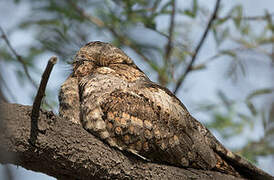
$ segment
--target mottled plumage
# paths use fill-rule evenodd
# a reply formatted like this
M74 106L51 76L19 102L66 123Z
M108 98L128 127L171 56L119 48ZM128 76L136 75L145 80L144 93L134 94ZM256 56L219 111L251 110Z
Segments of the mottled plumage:
M189 167L207 170L214 170L238 176L262 178L271 177L248 162L239 156L224 148L204 126L191 116L183 104L169 90L154 83L144 74L124 52L108 43L98 42L90 42L80 49L75 58L73 64L73 72L62 86L59 97L60 101L60 115L76 123L81 123L85 129L113 147L130 152L153 162L160 162L183 167Z

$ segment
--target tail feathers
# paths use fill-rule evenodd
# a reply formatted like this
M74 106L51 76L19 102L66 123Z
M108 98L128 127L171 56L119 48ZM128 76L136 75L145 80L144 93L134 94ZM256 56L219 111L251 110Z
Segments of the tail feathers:
M235 168L229 164L224 160L216 153L215 156L217 160L217 164L216 165L213 169L213 170L217 170L216 171L232 175L237 177L241 177L241 176L237 170L235 170Z
M237 171L238 172L244 177L249 178L247 179L265 180L274 180L274 177L265 172L249 162L243 158L235 154L235 156L238 158L234 159L230 159L228 156L227 161L227 162L233 166ZM239 161L235 160L237 159L241 159ZM225 156L224 158L226 158Z
M246 160L242 157L236 154L225 148L222 144L218 142L216 138L214 136L214 139L210 138L216 142L211 143L214 144L213 148L216 153L219 154L217 158L221 158L218 162L215 168L219 171L223 169L227 171L224 172L230 173L229 174L242 177L250 179L263 180L274 180L274 177L265 172ZM235 173L236 171L236 174L232 174Z

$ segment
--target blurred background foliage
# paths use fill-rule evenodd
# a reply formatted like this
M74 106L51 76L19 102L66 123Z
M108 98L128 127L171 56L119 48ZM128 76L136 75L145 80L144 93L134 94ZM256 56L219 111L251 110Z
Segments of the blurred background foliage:
M274 13L266 10L262 15L246 15L245 8L242 4L236 4L227 9L219 0L211 4L205 4L205 1L189 0L184 2L172 0L83 0L79 1L67 0L47 0L43 1L33 0L14 0L15 8L28 4L28 14L20 18L20 22L9 28L1 27L0 56L2 62L13 67L13 72L16 76L21 86L30 86L31 90L28 96L33 99L42 71L37 64L38 59L48 54L57 55L60 63L67 67L67 74L62 73L64 77L68 74L73 57L79 47L92 40L107 41L129 52L138 65L155 81L173 91L184 103L184 95L196 95L191 93L192 86L184 80L189 76L208 69L213 63L215 69L223 69L223 74L218 75L226 82L232 82L231 86L236 86L240 84L245 84L250 74L267 71L273 71L274 55L274 23L273 19ZM214 91L216 98L212 100L206 98L196 101L190 110L199 117L207 117L203 120L198 118L224 143L228 146L232 144L231 148L255 163L258 157L274 158L274 110L273 95L274 87L270 83L269 86L254 88L244 85L243 90L236 95L221 87ZM10 81L1 70L0 74L1 80L1 91L7 101L13 102L18 90L9 88ZM8 38L18 31L25 32L31 32L32 42L27 42L22 46L16 48ZM57 92L56 87L47 89L44 108L57 110L58 106L56 96ZM241 146L233 147L234 141L243 140ZM254 139L256 129L259 125L260 137ZM262 75L255 80L260 84ZM204 47L208 51L200 53ZM214 63L217 61L222 61L222 63ZM212 47L207 49L208 44Z

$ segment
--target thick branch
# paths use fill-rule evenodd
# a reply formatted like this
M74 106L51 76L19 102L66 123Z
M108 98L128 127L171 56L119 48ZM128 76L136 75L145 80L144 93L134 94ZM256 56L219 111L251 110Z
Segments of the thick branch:
M30 117L32 107L14 104L4 103L0 105L0 114L2 118L0 130L0 160L1 163L10 163L22 166L27 169L42 172L60 179L236 179L235 177L217 172L191 169L186 169L146 162L130 154L126 156L119 151L111 148L84 130L80 125L67 121L56 116L51 112L40 112L38 128L46 132L43 134L39 133L36 142L36 146L32 146L28 141L30 133Z

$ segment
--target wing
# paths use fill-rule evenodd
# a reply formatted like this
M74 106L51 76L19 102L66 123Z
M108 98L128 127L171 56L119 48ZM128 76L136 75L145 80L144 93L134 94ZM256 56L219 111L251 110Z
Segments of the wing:
M120 78L102 75L87 81L87 83L81 83L82 90L80 94L82 95L81 106L81 118L84 128L93 134L100 138L113 147L128 151L155 162L161 162L183 167L190 167L200 169L211 169L241 177L238 172L243 172L242 169L246 172L243 176L250 177L270 177L242 158L225 149L205 127L190 115L184 106L169 90L149 81L134 83L127 83ZM259 176L254 176L259 172ZM251 175L247 175L250 171Z
M179 117L179 119L171 120L171 124L175 124L175 132L176 132L182 136L182 140L186 136L190 137L194 143L193 150L195 150L191 152L196 152L197 155L202 157L203 160L209 160L211 157L213 160L209 161L213 168L212 169L230 174L235 176L246 177L252 179L274 179L270 175L261 170L240 156L234 153L227 149L212 135L210 131L194 118L190 116L190 115L184 106L169 90L158 85L153 83L148 83L143 86L145 86L144 90L150 99L154 99L152 101L160 104L167 104L166 111L169 109L173 110L170 113L175 117ZM209 156L202 156L208 153L214 153ZM151 93L153 89L158 89L156 93L155 92ZM201 159L197 159L191 162L201 161ZM191 167L198 168L195 166L189 165ZM201 164L197 167L201 168ZM181 145L185 146L185 144L179 144Z
M81 87L83 88L81 102L81 119L85 128L95 135L106 141L109 144L120 149L129 151L154 161L167 163L179 166L200 168L201 169L212 169L216 164L216 159L213 151L206 142L204 137L195 128L190 115L180 101L168 91L155 85L150 82L146 84L141 83L127 84L119 78L99 76L91 80L82 80L89 83L82 83Z
M80 109L80 102L78 86L78 81L76 77L71 77L71 76L67 78L67 79L62 85L59 94L59 114L60 116L69 120L75 123L80 123L80 117L79 119Z
M160 134L159 141L156 140L155 135L150 143L152 147L150 152L145 155L156 161L163 161L174 165L186 167L192 167L202 169L212 169L216 164L217 160L213 151L209 146L201 132L204 129L198 129L192 118L185 107L169 90L151 82L144 82L136 88L131 89L134 93L141 97L139 101L145 101L150 108L154 115L147 117L153 125L154 129L152 130L155 134L154 130L159 130ZM141 114L147 114L147 110L141 111L141 105L140 110ZM155 149L160 151L155 153ZM162 154L158 157L156 156Z

